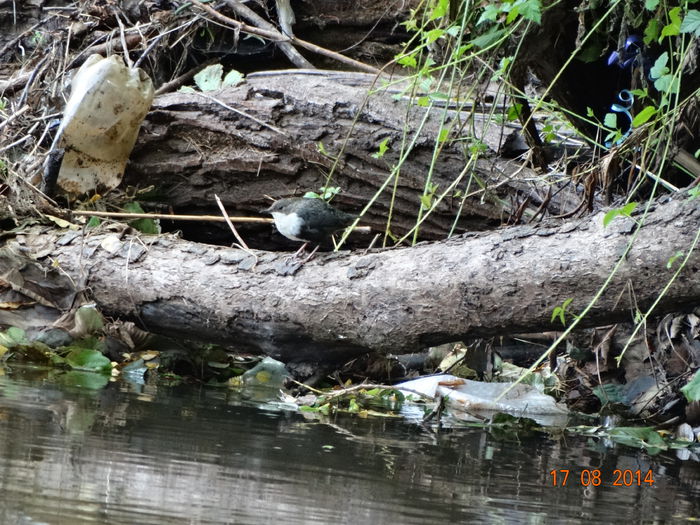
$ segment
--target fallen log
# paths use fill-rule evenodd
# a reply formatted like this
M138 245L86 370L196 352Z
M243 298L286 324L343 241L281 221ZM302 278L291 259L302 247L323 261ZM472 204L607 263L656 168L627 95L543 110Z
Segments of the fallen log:
M499 158L495 155L512 130L491 122L490 116L461 111L421 107L415 97L401 96L408 86L406 80L359 73L293 70L255 73L238 86L208 93L174 93L155 98L127 167L125 182L135 186L154 186L162 204L180 213L209 213L216 208L211 195L217 194L231 214L244 214L269 206L265 194L278 198L317 190L322 186L339 186L343 191L334 200L334 205L346 210L359 212L370 200L374 202L363 218L363 223L384 231L390 215L390 231L401 236L415 225L429 181L435 197L447 192L420 227L420 239L429 240L443 239L450 232L479 231L495 227L517 211L526 198L532 211L541 206L554 216L576 209L582 198L573 184L560 193L552 182L538 183L542 177L524 166L522 162ZM470 162L469 148L477 143L488 146L492 154ZM439 145L440 155L433 161L437 137L455 121L450 140ZM396 179L391 178L392 167L402 164ZM388 148L381 158L376 154L384 141ZM403 155L401 143L411 154Z
M338 361L369 351L400 354L467 337L562 329L551 321L553 309L571 297L570 313L580 312L601 287L624 252L636 229L635 218L619 217L604 229L600 213L585 219L541 227L518 226L487 233L474 233L438 242L422 243L412 247L360 253L347 252L320 254L303 266L285 259L287 254L264 252L248 253L240 250L193 243L171 236L119 236L114 234L44 233L17 236L22 248L28 255L49 256L65 275L85 286L104 313L139 320L146 329L163 334L214 341L241 350L261 352L285 361ZM579 326L586 327L630 319L637 310L643 311L657 299L681 261L670 269L666 266L678 250L691 255L658 304L655 313L681 310L685 305L697 305L700 298L700 255L691 249L700 229L700 207L696 201L680 196L655 203L611 283Z

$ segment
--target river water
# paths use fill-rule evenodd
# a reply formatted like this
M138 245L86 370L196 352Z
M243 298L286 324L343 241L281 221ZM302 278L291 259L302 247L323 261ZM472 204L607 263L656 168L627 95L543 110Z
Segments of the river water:
M190 386L137 386L118 381L98 390L63 386L43 374L0 375L0 524L69 524L96 523L123 524L216 523L351 524L486 523L671 523L700 517L700 464L666 453L652 457L641 451L565 435L504 440L479 429L436 430L398 419L343 417L315 420L281 405L244 400L227 390ZM566 485L562 486L563 470L570 470ZM557 486L553 486L552 470L557 470ZM648 473L654 484L643 482ZM601 484L593 486L597 474Z

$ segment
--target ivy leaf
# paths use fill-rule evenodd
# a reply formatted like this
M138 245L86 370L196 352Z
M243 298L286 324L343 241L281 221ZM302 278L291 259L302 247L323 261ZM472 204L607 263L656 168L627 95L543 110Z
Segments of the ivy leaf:
M645 9L652 11L655 10L659 3L659 0L645 0Z
M681 22L680 15L681 7L675 7L668 12L671 22L662 28L660 41L665 37L670 36L674 36L680 34Z
M670 71L666 65L668 61L668 53L664 52L659 56L650 70L650 75L652 79L657 79L666 74Z
M680 26L680 33L693 33L696 37L700 37L700 10L689 10L682 22Z
M215 64L207 67L195 75L194 78L195 83L202 92L216 90L220 88L222 83L223 67L221 64Z
M227 73L223 80L222 87L235 86L243 82L244 78L243 74L233 68L229 73Z

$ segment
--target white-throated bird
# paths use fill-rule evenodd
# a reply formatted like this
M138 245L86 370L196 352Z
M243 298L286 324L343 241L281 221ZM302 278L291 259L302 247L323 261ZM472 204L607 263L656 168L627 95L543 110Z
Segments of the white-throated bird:
M334 208L324 200L316 198L291 197L277 200L268 208L262 211L272 215L277 229L286 238L304 243L295 256L302 252L309 242L317 245L307 260L312 256L321 244L329 239L332 233L349 226L357 217Z

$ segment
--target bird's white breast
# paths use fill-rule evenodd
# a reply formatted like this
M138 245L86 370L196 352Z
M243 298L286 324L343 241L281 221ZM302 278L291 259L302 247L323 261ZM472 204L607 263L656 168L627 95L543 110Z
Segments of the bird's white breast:
M274 219L277 230L284 236L292 240L304 242L303 239L298 238L302 227L302 219L295 213L286 214L278 212L271 212Z

